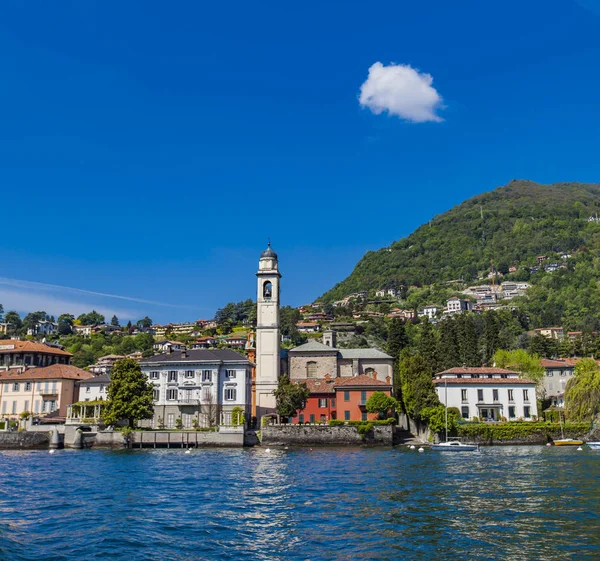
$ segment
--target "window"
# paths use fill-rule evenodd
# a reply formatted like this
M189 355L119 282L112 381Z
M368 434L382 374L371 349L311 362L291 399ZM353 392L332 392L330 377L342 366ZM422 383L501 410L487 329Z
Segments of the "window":
M549 377L553 377L554 374L553 371L547 371L546 375Z
M490 379L494 376L492 374L488 374L487 377L489 379Z
M461 409L461 414L462 418L467 419L469 419L469 407L467 406L463 406Z
M88 385L86 388L86 393L90 393L91 389L90 385L89 387Z
M368 420L367 416L367 412L365 411L364 410L361 414L361 419L362 421L366 421Z
M231 379L235 379L236 377L236 370L226 370L226 378Z
M205 382L211 382L212 376L212 374L210 370L203 370L202 377L202 381Z
M566 372L565 371L561 371L560 374L560 376L566 376Z
M160 390L158 389L154 389L153 392L153 399L154 401L158 401L160 398Z
M484 400L483 393L483 389L479 389L477 390L478 398L478 402L483 402Z
M210 402L212 399L212 394L210 390L208 388L204 390L202 399L206 402Z
M493 401L496 402L499 400L499 393L498 389L493 389Z
M509 406L508 410L509 412L509 418L515 418L515 407L513 406Z
M513 402L514 400L514 393L513 389L509 389L508 392L508 398L509 402Z
M529 406L525 406L524 409L524 417L526 418L530 418L530 408Z
M318 403L319 408L327 408L327 399L325 398L319 398Z
M225 391L225 400L228 401L233 401L236 399L236 395L237 391L236 388L226 388Z
M311 424L315 422L315 418L314 414L310 414L310 422Z
M52 393L55 394L57 390L57 383L56 381L52 381Z
M100 390L100 393L103 393L105 391L105 387L102 383L100 386L99 392Z
M457 374L457 378L462 378L462 374Z
M325 423L327 419L326 420L326 416L325 414L321 414L320 417L320 422Z
M159 372L157 371L151 371L149 377L149 378L154 380L159 379Z
M29 411L29 401L27 400L25 400L24 409L24 411Z
M350 420L350 411L344 411L344 418L346 421Z
M361 398L360 403L361 405L365 405L367 400L366 393L367 393L366 390L362 390L361 393Z
M16 383L13 383L13 390L14 392L18 392L20 389L20 384L18 382L14 382Z
M272 284L270 281L266 281L263 286L263 296L265 300L270 300L272 296Z
M331 407L334 408L335 406L335 398L331 398Z
M25 385L25 391L31 391L32 387L32 383L30 382L26 382Z
M504 379L507 379L508 377L508 375L506 374L501 374L500 377Z
M193 378L195 376L195 372L191 370L187 370L189 371L185 371L185 377L188 378Z
M467 393L467 389L462 389L461 392L461 401L463 402L467 402L468 400Z
M2 403L2 413L3 415L6 414L7 403L8 402L4 401Z
M300 414L299 417L299 423L304 423L304 414Z
M309 361L306 366L307 374L307 378L312 378L316 377L317 373L317 363L314 361Z
M37 413L35 414L39 413L39 410L40 404L39 400L35 400L34 412Z
M350 400L350 392L346 390L344 392L344 401L347 402Z
M526 402L530 401L529 400L528 393L528 389L523 389L523 400Z
M183 426L185 428L191 428L192 424L192 414L188 413L184 413L182 416Z
M170 389L168 390L167 391L167 400L177 400L178 394L178 390L176 389Z
M168 374L168 382L176 382L177 380L177 371L169 371Z
M167 428L174 428L174 415L173 413L169 413L167 416Z

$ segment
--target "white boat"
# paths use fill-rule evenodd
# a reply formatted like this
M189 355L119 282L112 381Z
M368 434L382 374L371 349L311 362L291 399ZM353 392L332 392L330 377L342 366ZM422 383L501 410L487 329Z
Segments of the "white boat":
M479 450L479 445L475 444L464 444L461 442L454 440L452 440L437 444L434 444L431 446L432 450L441 451L461 452L474 451Z
M600 450L600 442L588 442L586 443L588 447L593 450Z

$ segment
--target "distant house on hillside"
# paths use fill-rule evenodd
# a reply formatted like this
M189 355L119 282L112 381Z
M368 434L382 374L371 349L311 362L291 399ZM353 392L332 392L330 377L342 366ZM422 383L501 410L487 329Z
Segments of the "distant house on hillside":
M428 305L418 312L419 317L427 317L431 320L435 318L442 310L441 306L433 305Z
M459 299L458 297L453 297L447 300L445 314L453 314L460 313L472 310L472 303L468 300Z

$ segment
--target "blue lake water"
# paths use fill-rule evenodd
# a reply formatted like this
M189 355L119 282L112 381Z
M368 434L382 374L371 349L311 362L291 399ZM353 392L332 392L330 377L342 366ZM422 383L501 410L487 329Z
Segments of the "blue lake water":
M46 451L0 452L0 561L178 560L400 560L525 560L600 559L600 452L540 447L484 447L480 453L419 453L405 449L355 449L237 450L195 450L189 455L180 450L61 451L51 455Z

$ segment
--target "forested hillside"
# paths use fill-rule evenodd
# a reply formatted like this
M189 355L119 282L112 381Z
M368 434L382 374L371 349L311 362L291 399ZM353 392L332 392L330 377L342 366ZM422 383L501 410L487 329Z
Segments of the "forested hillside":
M508 277L530 281L533 285L522 305L530 314L533 325L563 324L572 329L588 326L600 327L600 262L598 251L600 247L600 221L595 220L600 213L600 184L562 183L543 185L529 181L515 180L505 186L472 198L433 219L390 247L367 253L356 266L351 275L318 299L325 302L336 300L356 291L405 286L429 286L460 278L466 284L485 276L493 264L496 270L506 274L511 266L519 271ZM566 252L573 255L568 261L568 267L552 273L529 274L529 268L537 264L537 256L547 255L551 261Z

